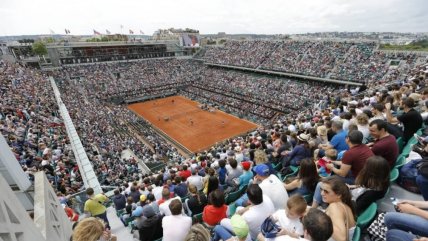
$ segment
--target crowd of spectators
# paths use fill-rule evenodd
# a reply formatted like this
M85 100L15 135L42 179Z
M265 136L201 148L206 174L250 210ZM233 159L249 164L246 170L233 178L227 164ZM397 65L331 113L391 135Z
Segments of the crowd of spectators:
M5 138L10 147L12 152L20 164L30 180L34 181L34 173L40 171L45 171L49 181L58 192L62 195L66 195L77 191L81 188L82 180L70 146L68 137L61 119L58 112L56 101L52 93L52 89L46 75L36 70L23 67L18 64L9 64L0 62L0 132Z
M201 222L214 229L214 238L228 234L240 239L262 237L269 238L262 228L263 221L275 212L280 218L274 220L283 230L278 235L300 236L295 231L301 217L307 215L301 210L292 214L293 207L301 205L303 199L290 196L304 194L308 202L313 202L313 206L326 206L326 214L333 226L330 235L336 240L350 239L354 230L356 217L371 203L383 197L389 187L388 170L394 168L399 152L397 141L399 137L405 145L421 127L427 116L426 62L416 68L409 68L407 80L379 89L370 89L363 95L353 96L348 92L323 84L303 83L200 66L190 60L155 60L155 63L148 62L75 66L54 73L64 103L67 107L99 180L102 184L118 186L119 193L128 197L128 205L122 202L120 206L129 207L128 217L122 218L126 225L132 218L142 240L146 239L144 232L161 224L164 240L185 240L187 233L195 230L190 217L184 217L184 212L195 219L202 214ZM57 107L46 75L34 70L17 65L0 63L1 76L0 128L17 159L30 177L33 171L45 170L49 179L62 196L81 189L81 180L72 156L63 124L57 113ZM105 97L128 92L143 86L148 88L165 84L175 84L174 80L180 82L176 87L178 92L241 113L244 117L255 116L262 127L245 136L233 138L186 159L176 149L160 137L147 123L124 106L111 103ZM145 162L168 161L168 165L158 173L140 177L136 159L124 160L121 155L125 149L131 150ZM373 47L352 45L345 54L342 64L354 65L345 61L351 55L360 55L363 63ZM333 61L328 55L324 56L308 47L304 55L326 57L319 62L310 60L312 64L325 62L328 67ZM297 168L298 180L292 187L284 177L292 167ZM332 42L319 48L321 52L336 48ZM319 182L318 171L332 176ZM237 226L234 206L241 206L235 210L242 218ZM263 48L266 42L255 42L254 48ZM254 59L266 60L266 55L254 54ZM241 193L236 202L227 195ZM385 172L381 175L371 173L380 169ZM376 191L376 195L363 195L369 191ZM344 69L347 76L355 73ZM239 49L239 43L234 43L234 48ZM383 68L374 64L372 69ZM294 107L296 111L284 113ZM152 68L161 74L157 77ZM254 66L255 62L251 62L246 66ZM318 69L315 73L327 73ZM405 229L394 225L394 229ZM415 59L409 58L409 65ZM421 192L427 191L422 185ZM230 57L235 62L241 60ZM138 72L142 66L146 70ZM306 195L314 195L313 200ZM204 210L200 214L194 210ZM301 56L303 62L307 56Z
M324 78L336 79L357 82L381 82L384 80L390 65L402 62L402 64L409 65L413 68L417 58L417 54L388 53L377 51L376 43L372 42L360 42L356 43L350 42L324 41L298 41L294 40L278 41L228 41L223 47L208 48L202 57L206 62L218 64L264 69Z

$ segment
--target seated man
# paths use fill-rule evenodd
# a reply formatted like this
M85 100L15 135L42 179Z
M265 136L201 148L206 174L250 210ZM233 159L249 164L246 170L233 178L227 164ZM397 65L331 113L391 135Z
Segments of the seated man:
M268 196L264 195L262 189L256 184L250 184L247 190L247 195L251 204L244 208L238 208L236 213L242 216L245 220L249 227L250 235L252 240L256 240L258 235L261 230L261 225L265 219L269 216L274 213L275 210L272 202ZM230 219L223 219L220 224L224 227L229 230L234 230Z
M319 155L320 157L324 156L325 150L333 148L337 150L338 153L345 151L349 149L349 147L346 141L347 131L343 130L343 123L340 121L333 121L332 124L332 130L335 134L331 140L330 143L325 144L321 144L318 146L320 150L319 151Z
M363 135L359 130L354 130L350 132L346 138L346 141L350 148L349 150L345 152L342 161L334 161L331 163L326 164L326 167L332 171L332 173L344 178L345 182L349 184L354 184L356 177L364 166L368 158L374 155L370 148L363 144L362 143L363 139ZM341 166L337 169L333 164Z
M381 156L387 160L389 164L390 168L393 168L399 153L398 145L397 145L395 137L387 132L387 122L380 119L376 119L369 123L369 127L370 135L375 139L375 143L369 143L366 145L370 146L372 151L374 155Z
M175 199L170 202L168 206L170 210L171 216L165 216L162 221L163 235L163 241L184 241L186 236L190 229L192 225L192 220L190 217L182 215L182 208L183 210L182 204L180 200Z

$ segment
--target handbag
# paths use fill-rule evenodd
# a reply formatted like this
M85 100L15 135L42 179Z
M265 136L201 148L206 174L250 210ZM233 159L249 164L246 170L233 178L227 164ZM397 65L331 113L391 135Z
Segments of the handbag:
M281 227L274 222L270 216L264 220L264 221L261 226L261 232L265 238L275 238L280 230L281 230Z
M380 213L378 216L367 229L368 232L372 241L384 241L386 240L386 236L387 228L384 222L384 219L385 213Z

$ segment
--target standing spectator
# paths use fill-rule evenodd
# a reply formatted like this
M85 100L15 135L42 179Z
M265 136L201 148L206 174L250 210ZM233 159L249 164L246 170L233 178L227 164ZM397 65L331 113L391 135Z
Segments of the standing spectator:
M415 133L422 127L423 121L421 114L413 108L415 104L413 98L405 98L401 100L400 108L401 107L405 113L397 117L393 117L391 111L391 104L389 103L385 104L386 110L386 114L388 122L395 125L398 121L402 123L404 127L403 136L403 141L404 145L411 139L414 133Z
M107 217L106 208L104 204L104 203L108 201L108 199L104 194L100 194L94 195L94 191L93 188L89 188L85 191L88 196L88 200L85 202L84 207L84 212L91 215L91 216L100 218L106 223L106 227L110 230L109 222Z
M112 198L113 200L114 206L116 210L121 210L125 208L126 206L126 198L123 194L122 195L118 189L115 189L114 192L114 197Z

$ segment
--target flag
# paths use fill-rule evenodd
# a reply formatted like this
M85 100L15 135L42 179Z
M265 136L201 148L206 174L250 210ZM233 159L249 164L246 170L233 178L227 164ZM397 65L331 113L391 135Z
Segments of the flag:
M50 30L50 34L55 34L55 33L51 28Z
M144 33L141 29L140 32L140 34L144 35Z
M106 34L109 35L112 33L108 30L106 30Z
M134 34L134 33L130 28L129 30L129 34Z
M102 34L94 29L93 30L94 35L100 35Z

